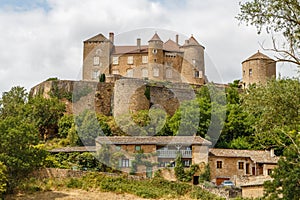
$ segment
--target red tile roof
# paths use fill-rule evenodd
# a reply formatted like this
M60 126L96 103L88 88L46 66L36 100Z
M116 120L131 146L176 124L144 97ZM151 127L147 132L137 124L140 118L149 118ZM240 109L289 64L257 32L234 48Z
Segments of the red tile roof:
M275 157L271 157L271 155L270 151L262 150L245 150L229 149L225 149L211 148L209 151L209 156L222 157L238 157L249 158L255 162L258 163L277 163L279 159L279 157L273 156Z

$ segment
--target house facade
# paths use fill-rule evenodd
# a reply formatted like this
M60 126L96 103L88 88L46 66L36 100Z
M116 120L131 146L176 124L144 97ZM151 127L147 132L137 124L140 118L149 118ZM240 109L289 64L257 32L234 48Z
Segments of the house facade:
M247 150L225 149L217 149L213 148L209 150L209 164L211 172L211 180L217 184L217 185L221 184L225 180L230 180L234 181L238 186L244 177L250 177L269 176L277 165L278 159L275 155L273 150L269 151L261 150L263 151L251 150Z
M171 167L175 167L175 160L178 154L180 154L182 158L182 162L185 167L189 167L193 164L208 163L208 147L212 143L198 136L161 136L157 137L141 136L134 137L130 136L116 136L112 137L96 137L96 148L98 151L105 147L106 145L109 146L110 155L119 155L118 160L118 168L125 172L130 173L133 167L134 163L137 163L136 155L138 154L143 155L137 166L136 165L135 173L152 178L152 172L160 168Z
M205 84L204 47L192 36L182 45L179 44L178 34L176 37L176 41L170 39L164 43L156 32L146 45L141 45L141 38L137 38L136 45L114 45L114 33L110 33L108 40L103 34L99 34L85 41L84 41L83 64L83 80L88 81L98 81L99 74L105 74L109 80L113 80L113 77L122 77L148 79L158 81L181 82L193 84Z

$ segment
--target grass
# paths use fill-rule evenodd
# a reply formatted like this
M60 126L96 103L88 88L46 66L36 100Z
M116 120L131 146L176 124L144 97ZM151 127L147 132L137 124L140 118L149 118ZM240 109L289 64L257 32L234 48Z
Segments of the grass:
M207 200L216 199L223 199L200 188L186 183L173 182L158 178L142 180L131 180L126 177L113 177L97 174L99 173L91 173L81 178L52 179L45 179L41 180L32 178L20 183L18 188L18 192L26 192L33 193L39 191L46 191L64 189L82 189L87 191L91 191L98 190L103 192L126 193L135 195L144 198L154 199L163 198L171 199L183 197L188 195L190 198L197 199Z

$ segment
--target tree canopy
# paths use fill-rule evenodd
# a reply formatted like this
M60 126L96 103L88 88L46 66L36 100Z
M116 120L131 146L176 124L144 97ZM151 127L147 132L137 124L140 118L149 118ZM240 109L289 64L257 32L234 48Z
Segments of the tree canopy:
M273 34L275 32L282 33L287 43L284 48L281 49L275 42L275 39L273 39L273 47L272 49L279 53L278 57L278 61L282 61L291 62L300 65L300 56L299 52L300 44L300 5L299 0L253 0L244 3L240 3L240 9L241 11L237 18L240 22L244 22L248 25L254 25L258 29L258 33L261 33L262 29L266 28L267 33Z

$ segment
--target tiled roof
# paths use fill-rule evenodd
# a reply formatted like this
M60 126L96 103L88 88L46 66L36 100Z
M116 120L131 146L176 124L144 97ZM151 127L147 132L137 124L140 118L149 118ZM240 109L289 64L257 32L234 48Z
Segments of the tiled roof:
M153 34L155 35L148 41L161 41L161 40L157 33Z
M250 60L254 60L261 59L270 60L274 61L274 60L264 54L259 51L258 52L248 58L244 61L243 62L249 61Z
M201 46L198 42L193 36L193 35L187 40L186 40L185 44L182 46Z
M100 136L96 138L96 142L100 143L101 144L154 144L158 145L179 144L185 144L189 145L196 144L206 145L207 146L212 144L208 141L199 136L152 136L154 137L148 136L120 136L106 137Z
M146 52L144 53L148 52L148 47L147 45L143 45L142 44L141 49L137 49L139 48L136 46L115 46L114 49L113 54L119 54L134 53L141 53Z
M243 157L243 158L247 157L257 163L277 163L279 159L279 157L271 157L271 155L270 151L262 150L245 150L227 149L221 149L213 148L209 150L209 156L224 157Z
M163 49L166 51L175 51L179 52L180 51L179 47L180 47L177 43L170 39L168 41L163 44Z
M75 152L96 152L96 146L77 146L75 147L68 147L58 148L50 150L49 151L49 152L54 153L58 153L62 152L66 153Z
M100 34L97 35L92 37L92 38L89 39L84 41L85 42L100 42L109 41L104 35L100 33Z

